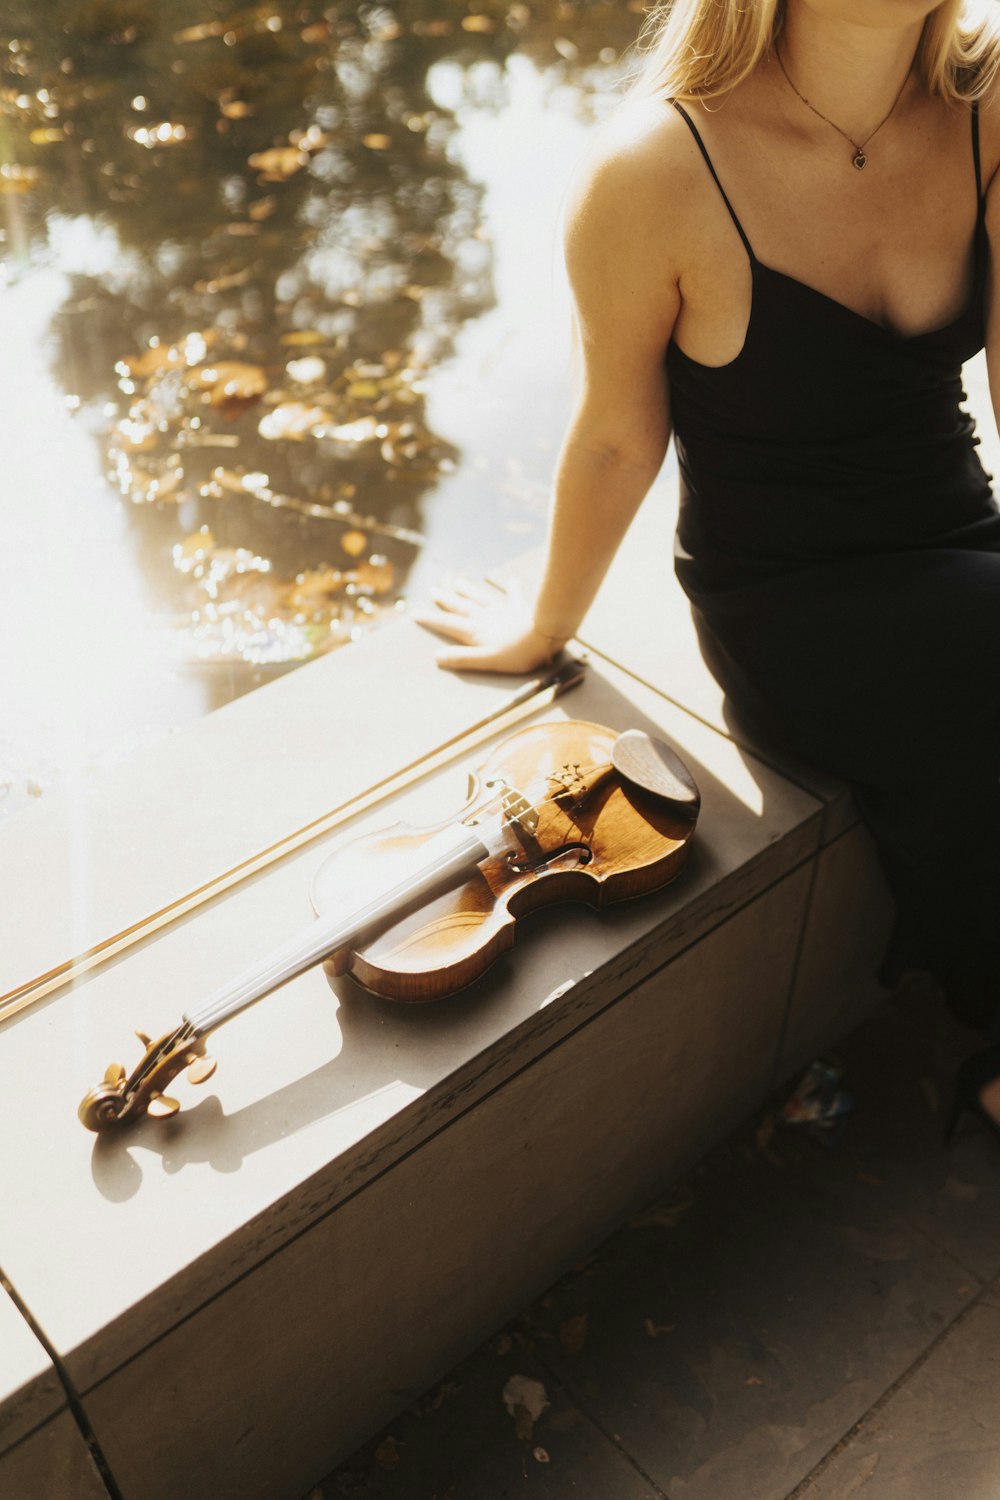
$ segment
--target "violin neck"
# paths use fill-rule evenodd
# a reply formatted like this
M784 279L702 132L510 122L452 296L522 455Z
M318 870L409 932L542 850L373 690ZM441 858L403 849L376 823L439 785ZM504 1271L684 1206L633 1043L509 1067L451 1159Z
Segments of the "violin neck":
M419 859L398 870L392 886L345 912L327 918L323 916L214 993L198 1008L184 1013L184 1022L192 1027L194 1036L201 1038L309 968L372 933L391 924L393 918L416 902L426 901L488 857L490 851L473 828L460 822L443 830L422 846Z

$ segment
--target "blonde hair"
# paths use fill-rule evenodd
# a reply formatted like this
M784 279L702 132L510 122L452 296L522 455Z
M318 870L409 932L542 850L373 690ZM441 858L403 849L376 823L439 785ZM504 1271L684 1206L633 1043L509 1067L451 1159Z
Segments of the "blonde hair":
M666 97L689 101L719 99L741 83L773 48L781 34L786 0L658 0L646 17L636 45L637 66L627 89L627 97ZM987 92L1000 64L1000 26L997 15L997 0L943 0L926 18L917 54L918 65L929 93L954 103L977 99Z

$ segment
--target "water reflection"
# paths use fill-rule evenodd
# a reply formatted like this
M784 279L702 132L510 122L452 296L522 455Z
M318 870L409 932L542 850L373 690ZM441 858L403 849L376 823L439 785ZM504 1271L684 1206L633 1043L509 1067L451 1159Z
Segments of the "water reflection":
M637 30L639 5L533 3L302 6L286 0L236 11L204 0L162 7L135 0L52 0L43 8L15 0L4 11L0 201L9 321L21 320L0 367L15 474L15 564L4 563L7 638L24 642L16 663L0 664L9 740L0 742L0 768L24 758L24 742L44 750L54 770L121 750L365 629L442 559L482 566L539 538L561 415L564 329L544 345L526 313L553 289L552 236L560 191L595 108L609 102L617 58Z

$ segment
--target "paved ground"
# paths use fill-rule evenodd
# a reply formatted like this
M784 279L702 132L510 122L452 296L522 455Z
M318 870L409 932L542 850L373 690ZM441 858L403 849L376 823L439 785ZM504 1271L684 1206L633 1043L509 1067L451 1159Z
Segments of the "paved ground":
M941 1135L954 1063L980 1042L948 1018L927 986L914 981L839 1050L857 1106L842 1140L831 1149L775 1121L776 1100L646 1212L635 1218L313 1491L307 1500L371 1494L389 1500L498 1500L522 1495L547 1500L844 1500L860 1493L867 1500L999 1500L1000 1480L1000 1145L971 1119L953 1148L943 1148Z

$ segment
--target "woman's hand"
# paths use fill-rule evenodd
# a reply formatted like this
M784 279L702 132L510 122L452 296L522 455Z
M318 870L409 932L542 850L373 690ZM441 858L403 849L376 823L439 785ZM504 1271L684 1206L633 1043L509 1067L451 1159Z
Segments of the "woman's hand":
M474 670L516 674L528 673L554 658L565 643L564 639L545 635L535 629L531 613L516 583L512 583L507 592L459 581L450 588L432 592L435 609L415 615L416 620L458 644L439 654L436 659L439 666L457 670Z

